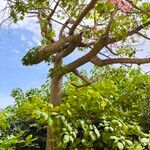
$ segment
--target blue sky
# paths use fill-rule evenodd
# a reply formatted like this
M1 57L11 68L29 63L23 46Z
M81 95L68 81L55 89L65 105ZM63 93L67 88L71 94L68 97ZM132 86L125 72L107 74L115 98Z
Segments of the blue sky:
M40 40L40 37L38 33L38 28L36 34L34 30L35 30L36 25L34 25L29 29L25 27L27 26L24 26L25 29L18 27L4 28L0 28L0 108L3 108L11 104L13 104L14 100L10 96L12 89L16 88L20 88L24 90L24 91L28 90L32 88L40 87L46 80L47 78L47 74L50 66L44 63L40 63L40 64L27 67L24 67L21 62L21 60L28 50L38 44ZM81 56L81 53L76 53L76 55L73 54L64 61L68 63L77 57ZM88 64L83 68L88 68L92 65Z
M32 46L36 45L32 38L34 34L27 30L23 30L15 29L11 30L5 29L0 29L0 108L8 105L12 103L13 103L13 101L10 96L9 96L13 88L19 87L24 90L31 89L29 88L35 87L39 87L45 81L47 76L48 68L47 64L42 63L38 65L30 67L25 67L21 64L21 60L22 58L25 54L27 49Z

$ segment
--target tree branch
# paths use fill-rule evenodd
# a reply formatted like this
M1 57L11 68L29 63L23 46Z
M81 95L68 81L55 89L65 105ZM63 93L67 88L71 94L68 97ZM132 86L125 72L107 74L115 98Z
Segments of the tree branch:
M87 6L82 12L77 19L73 25L70 30L70 33L68 34L73 35L76 28L80 23L85 16L86 16L89 11L93 9L98 0L91 0L91 1Z
M150 37L148 37L145 35L139 32L137 32L137 34L143 37L148 40L150 40Z
M81 73L76 69L73 71L72 72L82 80L86 83L84 84L78 85L72 82L69 82L69 83L77 88L81 88L92 84L94 82L92 81L84 75Z
M53 7L55 8L51 10L53 11L49 14L48 19L50 19L52 17L56 10L59 4L60 0L58 0L56 3L55 7Z
M72 72L86 83L86 85L88 85L92 83L90 80L91 79L89 79L81 73L76 69L73 71Z
M60 31L59 35L59 39L63 37L63 33L68 24L71 22L71 17L70 19L69 17L63 25Z
M28 65L37 64L43 61L44 60L48 59L50 56L56 53L61 50L62 47L66 44L72 42L72 43L80 40L81 39L81 35L77 34L78 35L72 35L61 39L53 43L46 45L42 46L33 60L30 64L25 64ZM28 56L28 52L27 55L23 56L25 57Z
M142 25L137 26L136 28L132 30L127 32L126 37L130 36L134 34L135 34L141 30L145 27L149 26L150 24L150 20L148 21ZM112 37L114 38L109 38L108 43L107 41L107 45L110 44L117 42L122 40L122 35L121 35L116 38Z
M150 58L117 58L107 59L101 60L100 58L96 57L92 59L91 58L91 62L97 66L101 67L104 66L112 64L124 64L122 63L129 64L135 64L139 65L143 64L150 63Z
M118 56L118 54L114 52L113 51L109 46L105 46L110 53L114 55Z
M57 72L59 73L57 74L63 75L67 73L72 71L88 62L100 52L100 50L102 50L106 44L108 39L109 33L109 31L111 27L111 25L113 21L113 19L117 11L116 9L115 9L110 16L110 18L105 30L105 32L94 45L94 46L90 52L89 52L83 56L77 59L71 63L65 66L63 67L65 67L64 71Z
M148 16L150 16L150 14L147 12L143 10L137 6L130 0L126 0L128 3L132 5L132 7L140 11L140 13L143 13L147 15Z
M78 44L77 42L77 44L73 43L70 43L68 47L67 46L66 50L61 51L58 55L58 58L64 58L74 51Z
M63 75L72 71L73 70L74 70L79 67L83 65L89 61L94 57L95 57L98 52L102 49L107 41L107 37L103 35L99 40L94 46L92 50L83 56L79 58L71 63L65 66L64 67L64 71L57 72L59 73L57 74Z

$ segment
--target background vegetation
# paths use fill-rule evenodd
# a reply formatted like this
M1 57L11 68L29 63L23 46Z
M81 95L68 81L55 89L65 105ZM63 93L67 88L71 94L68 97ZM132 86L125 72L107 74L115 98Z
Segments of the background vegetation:
M41 150L45 149L46 135L46 130L48 126L55 134L54 139L56 145L55 149L59 150L66 149L71 150L78 149L111 150L121 150L125 149L134 150L142 150L150 149L150 94L150 75L141 73L140 69L135 70L133 69L120 67L119 69L107 67L99 69L96 68L87 75L91 74L93 80L97 81L88 86L79 87L74 85L80 85L83 81L78 78L73 74L69 74L67 82L65 84L63 92L63 101L60 105L53 108L52 104L49 103L49 87L47 83L43 85L40 89L32 89L24 93L21 89L15 89L12 91L12 95L15 99L15 104L6 108L3 112L0 113L0 149L3 150ZM88 73L82 72L86 74Z

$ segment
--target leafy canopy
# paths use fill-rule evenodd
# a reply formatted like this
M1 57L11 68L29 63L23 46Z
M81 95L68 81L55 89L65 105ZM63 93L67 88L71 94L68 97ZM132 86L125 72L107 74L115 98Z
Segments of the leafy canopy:
M8 1L8 6L10 9L10 17L15 23L18 21L23 19L28 16L32 16L36 18L40 26L41 34L43 38L40 45L35 48L31 49L25 56L22 61L24 65L31 65L40 62L44 60L53 62L54 59L49 59L50 55L49 53L45 52L44 57L41 53L41 45L47 45L54 42L56 39L73 34L82 34L82 44L75 47L79 50L84 50L88 48L93 48L94 44L98 41L101 36L107 32L110 32L105 45L112 47L106 50L108 54L114 54L120 56L131 57L135 55L136 51L135 44L133 44L137 42L137 36L131 36L136 34L139 36L148 39L145 34L146 33L138 32L142 29L149 30L149 20L150 14L148 13L150 10L150 4L148 1L132 0L134 1L124 0L102 0L104 1L96 0L92 0L91 2L87 0L60 0L56 1L50 0L30 0L26 1L22 0L17 0L13 1ZM121 41L121 45L114 44L119 41ZM103 55L104 57L108 55ZM61 28L61 30L58 29Z

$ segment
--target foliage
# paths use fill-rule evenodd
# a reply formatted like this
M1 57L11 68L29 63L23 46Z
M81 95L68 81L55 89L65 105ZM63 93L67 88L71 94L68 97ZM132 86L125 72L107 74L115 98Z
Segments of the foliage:
M150 84L149 75L143 75L139 70L113 69L107 68L93 71L92 74L97 82L92 84L88 87L76 88L69 83L82 84L83 82L71 74L63 92L63 103L61 103L62 98L59 94L61 90L61 79L67 74L71 72L79 72L76 69L89 62L93 63L94 65L101 66L118 63L142 64L150 62L150 58L138 58L134 57L137 51L136 46L138 44L136 35L149 39L144 32L148 30L150 26L149 1L133 0L134 1L125 0L102 0L104 1L93 0L89 1L85 0L30 0L26 1L22 0L16 0L12 1L7 1L7 5L5 10L9 9L9 19L15 23L27 17L35 17L40 27L42 39L41 44L29 50L22 60L23 65L33 65L45 61L54 64L49 75L52 79L51 92L51 101L55 107L48 103L48 91L43 96L43 90L34 89L24 94L21 90L13 90L12 95L16 100L15 105L6 109L1 119L3 123L1 126L2 130L1 137L3 137L1 141L2 145L6 149L20 147L26 149L41 148L39 142L45 143L45 136L41 136L40 131L44 135L49 128L55 133L55 137L51 137L55 142L57 149L135 149L148 149L149 145L149 100ZM81 50L86 52L82 56L66 64L64 60L67 56L73 53L76 49ZM51 147L51 143L47 139L47 147ZM82 78L80 72L75 74Z
M81 84L80 80L72 74L70 74L69 79L65 84L65 88L63 94L63 101L60 106L53 108L51 104L48 101L48 86L44 85L41 89L33 89L24 93L19 89L13 90L12 95L16 101L14 105L7 108L0 114L0 125L1 130L0 135L1 138L0 143L0 149L9 150L18 149L45 149L46 132L46 128L48 125L55 134L55 142L58 150L67 149L112 149L116 150L118 149L141 150L150 148L150 133L149 135L150 127L149 105L150 97L149 93L150 91L150 76L147 74L142 74L140 69L137 70L121 68L117 69L106 67L107 68L99 69L95 68L91 73L97 81L88 87L76 88L71 83Z
M35 114L32 112L35 112L41 110L43 113L46 112L48 113L48 109L52 107L50 105L48 102L49 96L47 83L41 87L41 89L32 89L28 91L25 93L20 89L16 89L12 91L12 95L15 99L15 104L12 106L7 107L0 115L2 116L0 122L1 126L0 127L0 140L0 149L8 150L9 149L11 150L16 149L20 150L33 149L44 149L46 144L42 144L45 142L46 132L46 128L44 122L45 121L35 118ZM5 127L4 125L5 122Z
M136 52L136 47L133 45L137 45L137 36L129 36L133 34L138 34L138 35L146 38L145 33L138 32L140 29L149 30L149 7L150 3L148 1L132 0L134 1L108 0L92 2L96 4L84 14L85 15L77 25L75 29L75 34L79 34L82 33L82 43L90 43L93 41L92 47L104 33L106 29L107 23L109 22L111 14L117 9L118 9L110 26L109 33L109 38L114 40L112 42L108 42L107 46L113 45L112 51L119 56L125 56L129 57L133 56ZM15 23L22 20L28 16L32 16L36 18L40 26L41 33L42 39L41 44L35 48L29 50L25 56L22 61L24 65L33 65L38 56L40 49L43 45L47 45L55 42L61 32L62 31L62 37L70 35L70 30L75 22L78 21L81 15L90 2L91 1L81 0L78 1L74 0L57 0L59 1L51 0L30 0L26 1L22 0L17 0L13 1L8 1L7 4L9 11L10 19ZM87 49L87 46L83 47L77 46L75 47L79 50L83 49L81 50ZM120 41L121 45L125 44L125 47L120 48L117 42ZM65 21L68 19L72 20L67 24L65 26ZM135 30L139 25L143 25L142 28ZM44 60L48 60L48 56L44 56ZM62 30L59 31L58 30L59 26ZM107 51L109 55L110 51Z

